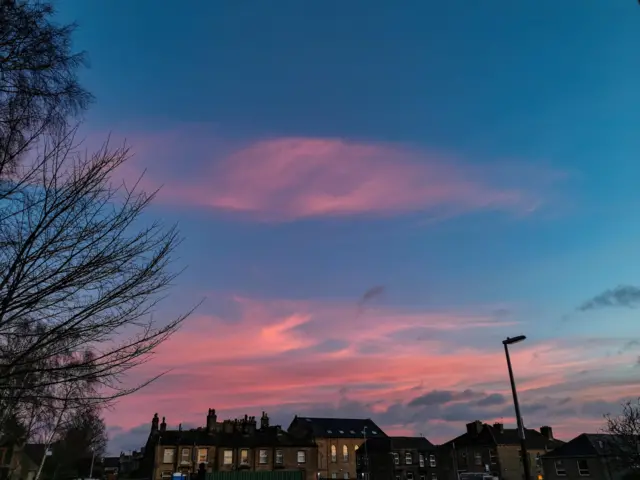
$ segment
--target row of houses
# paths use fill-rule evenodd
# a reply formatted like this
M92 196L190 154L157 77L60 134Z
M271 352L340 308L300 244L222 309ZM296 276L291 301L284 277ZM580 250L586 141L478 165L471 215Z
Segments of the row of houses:
M223 472L226 479L231 479L244 472L260 473L279 472L280 479L285 472L297 472L301 480L337 479L388 480L454 480L476 473L503 480L522 480L524 471L522 454L517 430L499 423L491 424L475 421L466 425L466 432L444 444L436 446L424 437L389 436L371 419L295 417L286 430L278 425L271 425L267 414L263 412L259 425L255 417L218 421L215 409L209 409L205 426L194 429L167 429L165 418L161 422L157 414L152 419L149 437L139 462L138 477L154 480L167 480L178 474L210 479ZM552 427L544 426L539 429L525 429L526 444L532 478L566 480L590 478L595 479L617 480L623 474L608 458L607 452L612 440L610 436L584 434L566 443L553 437Z

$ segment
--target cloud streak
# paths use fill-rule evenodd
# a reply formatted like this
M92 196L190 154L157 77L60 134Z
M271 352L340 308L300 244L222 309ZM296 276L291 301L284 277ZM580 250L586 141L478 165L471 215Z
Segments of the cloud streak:
M618 307L633 308L640 304L640 288L632 285L620 285L615 288L607 290L585 302L577 308L579 311L586 311L611 307Z
M515 323L496 318L491 307L462 310L431 311L373 307L358 316L351 301L324 302L256 299L237 295L225 300L225 313L213 310L194 317L162 347L153 361L135 371L143 378L171 369L167 375L134 396L125 398L107 420L111 424L128 430L148 421L155 410L167 415L169 423L201 424L207 408L217 408L224 416L269 410L285 424L295 413L371 416L391 431L420 433L447 432L477 418L488 421L513 418L502 350L489 346ZM582 342L527 342L512 352L512 360L518 375L520 394L528 422L543 422L545 416L559 422L575 419L562 428L583 428L577 419L585 414L566 398L579 398L582 403L633 395L640 386L637 376L624 375L623 367L634 363L638 354L632 351L608 357L596 346ZM131 441L116 432L122 445ZM487 338L478 346L477 338Z
M510 212L516 214L530 213L544 203L546 189L560 177L556 172L548 172L523 165L489 165L481 167L463 163L449 155L438 154L405 145L349 141L335 138L281 137L229 145L205 136L202 131L185 129L167 134L133 136L132 142L137 152L135 163L122 170L125 176L135 178L144 167L149 168L144 186L149 189L164 185L159 199L169 204L200 207L265 221L289 221L310 218L357 216L390 216L412 213L423 213L430 217L447 217L474 212L489 211Z

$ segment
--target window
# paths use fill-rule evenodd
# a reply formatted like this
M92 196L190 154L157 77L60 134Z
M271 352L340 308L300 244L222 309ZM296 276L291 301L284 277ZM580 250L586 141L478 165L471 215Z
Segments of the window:
M244 465L248 465L249 463L249 450L247 449L241 449L240 452L240 464Z
M436 473L432 473L431 478L433 480L437 480L437 475Z
M413 480L413 473L411 472L407 472L406 475L406 479L409 480Z
M556 474L559 476L566 476L566 470L563 464L563 461L561 460L556 460L555 462L555 466Z
M229 465L233 464L233 451L231 450L224 450L223 455L223 464L225 465Z
M343 445L342 454L344 463L349 461L349 456L348 447L345 445Z
M343 430L339 430L340 435L341 434L344 434L344 431Z
M356 432L354 430L350 430L350 433L355 435Z
M175 449L173 448L164 448L163 455L163 463L174 463Z
M491 465L496 465L497 463L497 451L493 449L492 448L489 452L490 460Z
M347 472L345 472L343 476L344 479L347 480L349 479L349 473Z
M396 452L393 453L394 463L395 465L399 465L400 463L399 458L399 454Z
M542 465L541 457L540 453L537 453L535 463L537 467L541 467Z
M337 473L332 473L331 476L332 479L337 479Z
M590 475L589 468L587 460L578 460L577 463L579 474L581 476L588 476Z
M405 455L405 463L408 465L412 464L412 456L411 452L406 452Z
M424 475L420 475L420 480L426 480L426 476Z
M280 465L284 464L283 463L283 451L281 450L276 450L275 457L275 464Z
M331 445L331 462L334 462L334 464L337 460L337 450L335 445Z
M372 434L376 435L379 433L375 430L372 430Z
M482 456L480 452L475 452L474 455L474 464L477 465L477 466L482 465Z
M190 462L190 456L191 452L190 448L183 448L181 452L181 461L182 463L186 463Z
M435 455L429 455L429 459L430 467L436 467L436 459Z
M419 454L419 465L420 467L424 467L425 465L425 459L423 454Z
M171 478L172 476L172 472L171 470L161 471L161 478Z
M332 430L327 430L327 432L328 434L332 434Z
M207 463L208 459L208 450L204 448L200 448L199 450L198 448L198 463Z
M399 480L402 478L398 475L396 475L395 478L395 480Z
M262 464L267 464L268 462L268 451L263 449L259 451L259 463Z
M297 453L297 463L306 463L306 452L301 450L300 449Z

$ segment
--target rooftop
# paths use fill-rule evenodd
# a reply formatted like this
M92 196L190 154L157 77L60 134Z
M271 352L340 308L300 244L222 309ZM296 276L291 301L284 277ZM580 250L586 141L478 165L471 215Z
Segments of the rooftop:
M310 431L313 437L336 438L360 438L387 437L383 430L379 427L370 419L336 418L312 417L300 417L296 416L292 422L288 430L291 431L299 429Z

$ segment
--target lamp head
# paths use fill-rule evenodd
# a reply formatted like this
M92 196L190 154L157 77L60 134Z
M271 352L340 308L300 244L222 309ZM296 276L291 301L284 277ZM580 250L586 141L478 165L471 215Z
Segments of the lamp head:
M502 343L505 345L509 345L517 343L522 341L526 339L526 336L522 335L518 335L520 336L512 337L513 338L507 337Z

